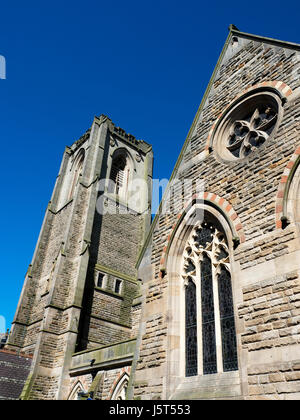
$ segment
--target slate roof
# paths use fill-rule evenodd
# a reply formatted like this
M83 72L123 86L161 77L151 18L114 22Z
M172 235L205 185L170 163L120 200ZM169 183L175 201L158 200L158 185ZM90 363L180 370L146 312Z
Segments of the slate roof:
M30 355L17 354L7 350L0 350L0 400L17 400L20 396L25 383L28 376L31 364L32 359Z

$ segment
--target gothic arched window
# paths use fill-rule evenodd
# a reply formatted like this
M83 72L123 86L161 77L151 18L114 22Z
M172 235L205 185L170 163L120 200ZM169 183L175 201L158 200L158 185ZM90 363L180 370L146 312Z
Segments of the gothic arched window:
M113 158L112 163L110 175L110 181L109 192L114 194L126 201L127 195L128 187L130 172L130 168L129 159L126 153L117 153L115 157Z
M79 177L81 174L83 166L84 158L84 149L80 150L77 156L74 161L72 171L72 176L73 176L70 189L68 198L71 199L73 195L79 179Z
M111 400L125 400L126 398L126 394L128 386L129 378L128 374L126 372L121 378L115 388L112 395Z
M185 303L186 325L186 344L185 348L186 354L186 376L192 376L197 374L197 314L196 291L196 286L190 278L186 287L185 296Z
M85 391L83 386L81 382L79 380L74 386L68 398L68 400L80 400L82 395L85 394Z
M186 376L194 376L200 374L207 374L238 370L236 338L230 270L229 253L225 235L214 224L205 222L194 227L185 247L182 276L184 280L185 304L185 368Z
M210 258L205 254L203 254L203 259L201 263L201 298L202 320L202 342L203 364L203 373L206 374L218 372L217 371L216 348L214 303L213 281L212 272L212 264Z

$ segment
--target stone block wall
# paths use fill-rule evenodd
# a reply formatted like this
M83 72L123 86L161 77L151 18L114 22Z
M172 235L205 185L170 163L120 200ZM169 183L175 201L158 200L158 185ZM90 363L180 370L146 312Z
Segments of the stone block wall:
M288 398L298 392L297 372L292 366L298 366L299 324L298 310L299 272L298 256L299 246L299 228L293 223L284 229L276 221L276 206L277 194L287 165L299 145L300 118L300 101L298 93L291 94L299 89L300 51L284 45L273 45L262 40L254 39L237 34L238 41L229 43L220 63L209 86L207 94L196 117L176 168L175 177L182 181L190 179L188 186L189 197L195 197L197 183L201 180L203 187L202 201L209 203L216 209L221 209L231 224L238 220L235 226L235 233L239 238L239 245L234 247L231 261L239 360L241 394L243 398L252 397ZM145 294L144 309L140 332L142 340L137 363L133 395L148 399L158 395L163 398L168 396L168 355L178 346L168 332L168 325L173 317L168 302L171 292L170 273L161 271L167 267L169 245L177 239L173 235L186 208L189 203L183 195L180 187L175 186L165 200L172 200L168 214L159 214L154 221L151 240L145 255L151 254L150 266L146 260L141 262L141 272L145 273L145 267L149 267L144 279ZM283 116L275 136L264 147L249 155L247 161L222 162L215 158L214 145L209 149L212 128L226 107L244 92L260 87L280 85L286 94L283 103ZM288 360L290 376L280 371L280 354L278 348ZM261 355L268 351L269 363L261 363ZM153 386L153 377L158 381L158 374L161 378L160 382ZM260 373L266 382L259 384ZM271 353L277 354L271 364ZM224 212L223 202L229 203ZM288 381L287 377L294 378L294 382ZM269 376L276 372L279 376ZM267 378L271 384L267 388ZM154 344L152 339L158 336ZM284 392L284 384L288 385ZM157 348L150 349L157 344Z
M245 329L241 336L242 348L250 352L265 350L265 363L258 363L250 366L248 370L249 392L249 397L253 398L257 397L281 399L293 399L299 391L299 362L296 357L299 350L300 338L300 284L298 271L263 280L250 286L243 288L243 304L239 305L238 310L239 317L244 320ZM267 356L270 351L274 351L276 363L272 363ZM288 356L284 356L284 352L288 352Z
M96 259L97 263L133 277L136 277L137 272L135 266L138 253L141 248L142 237L143 219L139 214L107 214L102 217L101 222L99 235L97 239L95 238L97 245L97 255ZM94 228L97 232L97 227Z
M248 399L252 400L263 399L273 399L278 400L282 399L289 400L299 400L300 382L300 360L295 361L289 362L262 364L256 367L251 367L248 371L249 391L249 395Z
M137 271L135 267L137 256L141 246L143 231L143 217L133 212L129 214L113 214L116 210L115 204L110 198L106 210L108 214L101 215L97 210L94 215L92 239L90 247L90 259L86 282L84 298L84 310L81 321L81 334L77 350L89 349L126 340L132 337L132 305L135 298L140 292L140 286L137 280ZM97 287L97 276L100 272L105 275L105 282L102 288ZM121 293L115 293L115 280L121 280Z

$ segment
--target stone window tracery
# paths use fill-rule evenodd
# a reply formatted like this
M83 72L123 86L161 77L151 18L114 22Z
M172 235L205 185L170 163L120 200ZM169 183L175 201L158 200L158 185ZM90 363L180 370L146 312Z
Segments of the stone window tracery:
M238 368L237 359L236 339L231 282L229 251L225 235L215 226L211 223L204 222L194 227L186 244L183 256L183 265L182 278L184 283L185 301L185 376L191 376L236 370Z
M231 127L226 147L234 156L242 158L246 157L251 151L255 151L258 147L266 141L273 130L277 120L277 113L274 109L267 105L256 109L249 114L245 116L243 120L236 120Z
M215 150L217 158L223 161L234 161L238 159L244 159L267 143L270 137L274 135L282 115L282 108L280 96L270 91L263 91L250 94L246 97L242 98L236 103L231 106L220 119L213 137L213 149Z

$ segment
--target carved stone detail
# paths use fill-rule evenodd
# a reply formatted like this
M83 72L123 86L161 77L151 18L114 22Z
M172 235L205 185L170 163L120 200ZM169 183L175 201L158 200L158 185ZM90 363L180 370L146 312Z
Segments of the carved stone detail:
M243 158L247 156L250 152L255 150L267 140L275 125L277 120L277 112L269 106L266 106L260 109L258 108L244 120L238 120L232 125L228 139L227 148L234 156Z
M204 222L204 223L196 225L191 233L186 245L183 255L183 266L182 277L185 285L187 285L190 279L196 284L197 281L196 270L197 265L202 261L205 253L209 257L216 275L220 274L221 266L224 266L230 273L229 251L224 234L216 229L212 224Z
M240 99L229 108L219 122L213 137L213 149L218 160L228 162L232 161L234 162L238 159L245 159L251 154L259 149L268 142L268 141L274 134L281 119L283 111L280 98L278 95L270 91L262 91Z

